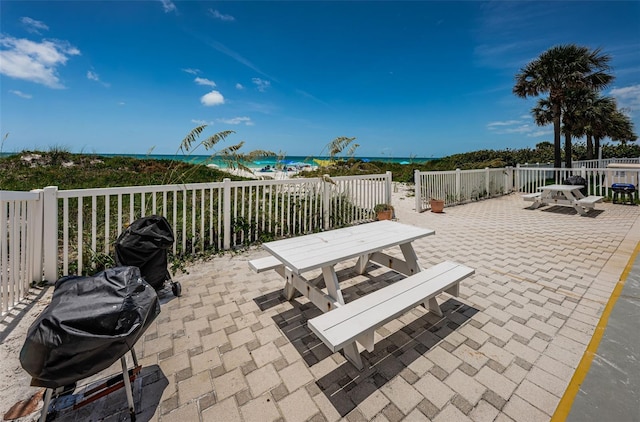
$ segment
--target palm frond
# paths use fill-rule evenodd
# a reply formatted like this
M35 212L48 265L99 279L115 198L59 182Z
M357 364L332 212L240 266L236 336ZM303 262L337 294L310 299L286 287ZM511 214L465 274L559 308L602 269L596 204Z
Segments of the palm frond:
M208 150L215 146L215 145L221 141L225 140L228 136L235 133L235 131L229 130L225 131L222 131L217 133L202 141L202 145L204 146L206 150Z
M180 144L179 149L184 152L189 152L191 146L200 135L207 126L206 124L204 125L198 126L191 130L185 137Z

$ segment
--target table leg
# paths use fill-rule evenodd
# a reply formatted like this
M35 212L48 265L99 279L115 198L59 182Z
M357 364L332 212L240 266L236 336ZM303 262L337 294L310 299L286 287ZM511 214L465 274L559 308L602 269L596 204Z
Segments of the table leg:
M531 209L536 209L542 206L544 206L548 205L546 201L544 200L549 199L551 193L547 191L543 191L539 197L535 199L531 206Z
M359 257L355 267L356 272L360 275L364 273L370 257L370 254L364 254L366 255L362 255Z
M576 202L574 202L574 208L580 215L584 215L583 216L587 214L587 211L580 205Z
M418 261L417 256L411 244L411 243L400 244L400 247L402 252L410 274L406 274L407 276L415 274L421 271Z
M339 284L338 280L337 275L333 266L323 267L322 271L324 277L325 283L329 296L336 300L338 303L343 304L345 303L343 297Z
M576 191L568 191L564 192L565 198L573 204L573 208L581 215L585 215L587 213L586 211L578 202L579 199L584 198L584 195L578 190L574 190Z
M285 281L285 285L283 291L284 295L287 300L292 300L295 293L295 290L293 282L293 279L294 275L290 269L286 268L285 271L284 275Z

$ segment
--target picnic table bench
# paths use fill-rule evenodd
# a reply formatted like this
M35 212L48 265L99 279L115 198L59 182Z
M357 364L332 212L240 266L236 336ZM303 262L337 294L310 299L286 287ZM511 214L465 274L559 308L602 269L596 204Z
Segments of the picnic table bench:
M443 316L435 296L443 292L458 296L460 281L474 273L473 269L454 262L446 261L359 298L330 312L325 313L308 321L308 327L334 352L345 348L345 353L358 369L363 369L363 364L355 342L360 343L369 353L374 351L374 330L419 305L421 305L438 316Z

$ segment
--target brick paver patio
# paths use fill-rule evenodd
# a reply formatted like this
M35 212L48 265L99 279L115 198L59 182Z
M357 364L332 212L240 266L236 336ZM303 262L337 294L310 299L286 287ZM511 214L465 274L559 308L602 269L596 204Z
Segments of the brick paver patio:
M441 319L418 307L377 331L375 352L363 352L366 370L359 372L338 353L333 354L306 328L306 321L320 312L301 296L288 303L280 294L284 283L275 272L252 274L246 261L267 254L259 248L239 254L229 254L189 267L189 274L177 277L183 286L182 298L164 297L161 314L135 347L148 375L135 385L146 384L137 400L140 420L177 421L312 421L361 420L390 421L547 421L551 418L587 346L607 301L640 237L640 207L603 203L583 218L567 206L529 210L517 194L445 209L444 215L397 210L399 222L436 229L436 234L413 242L423 268L450 259L475 268L476 273L461 283L461 297L439 296L445 316ZM347 263L338 267L338 276L344 280L346 302L399 278L397 274L371 264L364 276L353 273Z

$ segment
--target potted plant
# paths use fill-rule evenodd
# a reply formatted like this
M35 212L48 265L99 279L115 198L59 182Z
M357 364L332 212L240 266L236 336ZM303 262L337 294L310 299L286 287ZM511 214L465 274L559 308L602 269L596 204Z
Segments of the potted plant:
M391 220L393 216L394 207L390 204L382 203L380 204L375 205L374 210L377 216L377 220Z
M438 213L442 213L444 208L444 200L435 198L430 198L430 202L431 212Z

